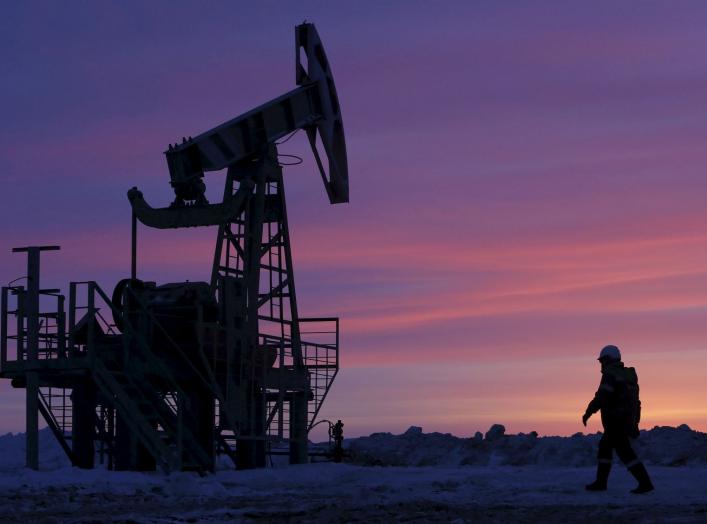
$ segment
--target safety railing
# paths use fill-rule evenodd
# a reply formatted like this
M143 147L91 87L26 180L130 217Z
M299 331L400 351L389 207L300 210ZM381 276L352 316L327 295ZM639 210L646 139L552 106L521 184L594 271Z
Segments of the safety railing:
M8 363L18 363L29 360L28 345L30 335L29 330L27 313L25 306L27 290L22 286L7 286L1 288L0 309L0 371L5 370ZM65 298L58 290L51 289L39 291L40 305L43 309L39 311L36 337L37 343L37 360L41 361L58 359L66 357L66 326L64 306Z
M322 317L318 318L299 318L302 352L304 363L309 373L312 396L308 406L308 431L314 425L322 405L339 370L339 319L335 317Z
M322 405L338 372L339 366L339 319L335 317L299 318L300 334L302 338L300 342L302 357L309 381L308 430L314 425ZM273 441L285 440L290 431L289 400L288 391L283 387L268 392L266 425L269 438ZM261 347L269 346L278 348L278 359L274 362L275 367L293 367L292 348L292 340L288 337L260 334Z
M113 306L110 299L102 290L95 281L70 282L68 318L68 347L71 355L86 355L91 362L95 357L96 339L101 335L118 335L120 331L113 320ZM85 329L84 340L77 340L78 328Z

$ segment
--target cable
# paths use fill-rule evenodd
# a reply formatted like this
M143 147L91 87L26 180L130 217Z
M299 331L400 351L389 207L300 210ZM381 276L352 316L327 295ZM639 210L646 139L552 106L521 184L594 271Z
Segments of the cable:
M275 142L275 145L278 145L283 144L287 142L301 130L298 128L293 132L282 140L278 142Z
M8 287L12 285L14 283L20 280L26 279L29 277L25 276L21 276L7 283L7 285Z
M278 164L281 166L289 166L298 165L303 163L303 158L296 155L288 154L278 154ZM282 158L291 158L296 160L293 162L280 162L279 159Z

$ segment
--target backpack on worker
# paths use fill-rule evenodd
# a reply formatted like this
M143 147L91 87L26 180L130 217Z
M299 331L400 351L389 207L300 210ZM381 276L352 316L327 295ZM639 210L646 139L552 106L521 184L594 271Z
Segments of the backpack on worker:
M638 425L640 421L641 413L641 403L639 393L639 389L638 380L635 368L631 367L624 368L625 377L625 386L624 407L626 414L628 435L636 439L639 435Z

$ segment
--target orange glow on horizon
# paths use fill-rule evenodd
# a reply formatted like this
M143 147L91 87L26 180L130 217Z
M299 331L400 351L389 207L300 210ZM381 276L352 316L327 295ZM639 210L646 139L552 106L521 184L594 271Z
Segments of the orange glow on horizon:
M585 430L579 418L600 381L596 353L607 343L616 343L639 373L645 426L686 424L707 431L707 178L705 63L707 4L678 9L666 2L646 2L632 11L612 1L600 9L590 3L458 2L453 9L440 9L430 2L387 2L383 9L342 2L316 16L336 80L345 129L351 202L330 207L305 133L300 132L278 146L279 153L301 157L302 164L283 167L299 315L340 317L341 369L320 416L346 422L346 436L381 431L404 431L410 425L467 436L501 422L510 431L569 434L600 429L597 416ZM42 259L42 287L68 289L68 282L94 280L110 295L114 285L130 273L130 208L125 191L136 184L153 207L167 207L174 197L163 152L171 141L199 134L294 87L292 26L305 17L306 2L281 2L276 19L266 4L234 10L228 3L205 10L195 3L168 10L152 5L142 17L129 4L88 2L73 10L58 3L42 9L6 1L3 54L3 139L0 143L6 197L0 210L0 277L5 283L25 274L23 259L9 252L14 245L59 244L63 249ZM138 226L138 277L159 283L210 279L216 229L154 230ZM23 392L0 383L0 430L17 430ZM204 174L209 202L221 201L226 171ZM224 61L218 51L232 50Z

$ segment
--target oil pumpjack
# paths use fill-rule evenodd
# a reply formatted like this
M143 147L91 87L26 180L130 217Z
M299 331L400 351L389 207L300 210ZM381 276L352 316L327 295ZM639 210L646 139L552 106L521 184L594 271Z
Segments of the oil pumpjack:
M175 199L167 208L152 208L136 187L127 192L132 209L132 276L119 282L110 297L94 282L71 282L68 305L60 290L39 288L39 252L58 246L32 246L15 250L28 253L27 284L2 287L0 377L11 379L14 387L27 388L27 466L38 468L37 418L41 414L74 465L92 469L97 457L114 470L214 470L216 452L228 454L239 469L265 466L267 453L280 449L294 464L308 461L307 435L339 369L339 318L301 318L298 313L281 165L278 160L277 142L299 130L306 131L330 204L348 202L348 171L342 117L331 70L314 24L305 23L295 27L296 88L206 132L168 147L165 152ZM158 284L137 279L136 222L155 228L215 227L217 238L210 281ZM204 173L226 169L223 202L210 204L205 197Z

